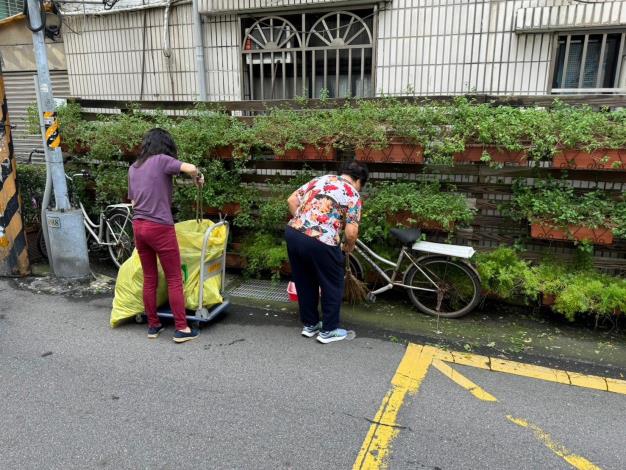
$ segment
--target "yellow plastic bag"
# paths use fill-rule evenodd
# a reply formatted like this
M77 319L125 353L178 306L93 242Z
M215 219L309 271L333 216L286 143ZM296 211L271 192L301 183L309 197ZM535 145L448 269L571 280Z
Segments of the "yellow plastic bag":
M198 222L191 220L175 224L176 235L179 246L183 273L185 305L187 309L194 310L198 308L202 243L206 230L214 224L210 220L205 220ZM143 295L143 274L138 254L135 249L132 255L120 268L117 279L110 321L112 327L118 326L122 321L133 317L144 312ZM221 282L221 257L226 241L227 234L226 227L222 226L212 232L207 244L205 260L209 277L204 283L203 306L207 307L223 302L220 292ZM163 305L167 299L167 285L160 265L157 293L157 305Z
M200 262L203 239L206 230L214 224L209 220L204 220L198 223L194 220L181 222L176 224L176 234L179 246L183 268L187 275L184 285L185 304L187 309L194 310L198 308L200 280ZM221 258L227 237L226 227L222 226L213 230L207 244L205 259L209 278L204 281L203 306L207 307L223 302L220 292L221 282Z
M130 258L125 261L120 268L118 274L115 287L115 295L109 324L113 327L118 326L122 321L135 316L144 312L143 293L143 273L139 256L135 248ZM168 295L164 275L159 264L159 279L157 291L157 305L163 305L167 300Z

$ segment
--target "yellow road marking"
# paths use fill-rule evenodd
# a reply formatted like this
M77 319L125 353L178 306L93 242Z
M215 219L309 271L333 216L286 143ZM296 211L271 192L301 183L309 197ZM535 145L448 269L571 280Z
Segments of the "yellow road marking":
M484 356L469 353L445 351L431 346L425 346L424 351L432 354L433 358L446 362L515 375L569 385L580 387L605 391L626 395L626 380L621 380L571 372L540 366Z
M397 436L399 429L396 421L398 413L407 395L414 394L418 391L432 360L432 356L424 351L424 347L410 343L391 381L391 388L385 396L369 430L352 469L373 469L386 468L387 464L386 460L389 452L392 440Z
M373 469L386 468L391 444L401 428L397 424L396 419L407 394L416 394L431 364L449 378L481 400L495 402L496 398L452 368L445 362L466 366L580 387L599 390L626 395L626 381L583 374L462 352L447 351L431 346L424 346L410 343L391 381L391 388L385 396L369 430L352 469ZM524 421L509 417L511 421L523 427L531 428L537 437L543 436L542 442L556 454L562 457L571 465L580 470L595 470L599 468L584 458L571 453L551 440L550 436L535 426Z
M432 361L432 365L446 376L468 391L477 398L484 401L495 402L497 399L479 386L440 360L436 359Z
M572 452L560 444L556 443L549 434L537 426L523 419L513 417L508 414L507 419L518 426L531 429L537 439L541 442L556 455L562 458L573 467L579 470L601 470L600 468L585 458Z

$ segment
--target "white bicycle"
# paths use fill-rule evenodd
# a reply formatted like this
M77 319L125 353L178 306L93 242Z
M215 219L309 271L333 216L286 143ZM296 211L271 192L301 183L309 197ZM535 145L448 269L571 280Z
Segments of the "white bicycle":
M76 198L79 207L83 214L84 220L84 225L93 242L100 246L106 246L113 262L118 268L130 257L134 248L134 236L132 224L132 205L127 203L113 204L108 206L101 212L97 223L90 218L82 202ZM81 173L73 174L72 176L66 175L70 183L76 177L90 177L89 172L83 171Z
M97 224L91 219L81 201L76 198L79 207L83 214L83 222L88 233L96 244L100 246L106 246L113 262L118 268L129 258L135 247L135 239L133 231L133 219L132 204L123 203L109 205L101 212ZM83 171L68 177L70 181L77 177L90 177L89 173Z

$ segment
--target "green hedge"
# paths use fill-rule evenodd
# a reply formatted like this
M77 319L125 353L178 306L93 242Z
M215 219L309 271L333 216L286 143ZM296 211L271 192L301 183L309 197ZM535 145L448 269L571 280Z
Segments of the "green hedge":
M90 156L99 160L119 160L139 144L145 131L154 126L166 128L172 133L180 148L182 158L211 156L219 147L232 146L237 156L246 157L265 150L280 155L291 149L301 149L304 144L350 149L367 147L384 148L393 134L423 147L427 163L452 162L452 156L471 144L494 145L510 151L526 150L530 158L535 160L550 159L559 149L607 149L626 148L626 110L611 112L605 111L597 112L586 106L573 107L557 102L552 108L496 106L473 103L462 97L451 103L410 104L391 99L361 101L333 110L302 109L298 110L272 109L267 115L255 117L250 126L236 118L205 106L198 106L182 117L172 118L161 112L149 113L136 110L115 116L102 116L94 121L82 120L79 105L71 103L59 110L59 120L63 142L72 152L83 153L88 144ZM31 108L31 123L34 131L38 127L36 114Z
M476 264L482 279L483 287L487 292L492 293L505 300L520 301L536 301L540 295L552 296L554 300L553 310L571 321L578 317L590 316L597 320L604 317L611 317L626 312L626 279L601 273L590 268L587 263L567 265L554 261L534 265L522 259L517 251L508 247L501 247L491 252L476 254Z

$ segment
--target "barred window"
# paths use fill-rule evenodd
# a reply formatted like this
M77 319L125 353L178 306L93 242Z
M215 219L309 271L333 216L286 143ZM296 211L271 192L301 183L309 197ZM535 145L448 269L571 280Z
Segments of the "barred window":
M310 98L320 98L324 93L329 97L373 96L372 78L374 45L372 26L374 13L372 9L349 11L337 11L329 13L308 13L242 19L243 40L242 45L244 99L257 100L289 99L299 96Z
M24 0L0 0L0 19L2 19L15 15L22 13L24 5Z
M608 33L571 34L558 36L558 41L552 87L552 92L568 92L577 91L600 92L626 88L626 75L625 41L626 33L622 32Z

